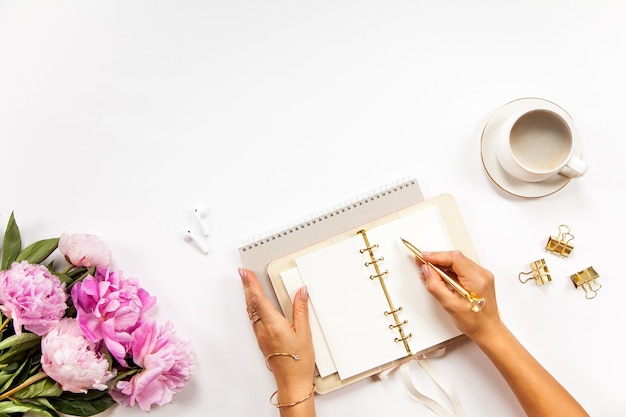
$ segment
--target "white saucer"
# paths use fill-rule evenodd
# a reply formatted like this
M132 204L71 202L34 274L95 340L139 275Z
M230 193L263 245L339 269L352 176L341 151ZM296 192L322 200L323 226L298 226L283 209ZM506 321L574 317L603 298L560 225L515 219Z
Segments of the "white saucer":
M581 158L580 140L572 118L564 109L549 101L537 98L523 98L509 102L497 110L489 119L485 125L481 138L481 156L484 168L493 182L504 191L516 196L530 198L536 198L546 196L554 193L565 187L572 179L559 174L540 182L526 182L513 177L502 168L497 158L495 145L496 133L495 125L503 114L507 114L511 110L516 110L521 107L528 110L537 109L548 109L560 115L572 128L575 155Z

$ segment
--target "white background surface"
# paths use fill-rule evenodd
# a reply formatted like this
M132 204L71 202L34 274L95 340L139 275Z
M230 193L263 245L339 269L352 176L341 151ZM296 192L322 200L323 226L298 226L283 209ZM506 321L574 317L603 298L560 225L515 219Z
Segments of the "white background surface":
M501 315L524 344L572 392L593 416L620 416L625 408L623 344L623 256L624 128L626 3L615 1L315 1L0 1L0 225L13 210L26 242L70 232L97 233L111 245L116 267L135 277L158 299L157 316L172 320L179 334L194 343L199 373L170 406L152 410L153 416L277 416L278 412L266 402L275 388L250 328L237 269L239 244L249 237L302 218L407 175L416 175L426 197L445 192L455 195L483 265L495 272ZM583 155L590 167L586 175L552 196L530 201L506 195L491 183L480 162L480 133L489 115L503 103L528 95L555 101L572 115L584 140ZM472 344L465 342L435 364L452 382L470 416L520 416L522 411L494 368ZM398 376L382 383L369 380L317 398L319 416L432 415L409 395ZM182 232L193 223L192 209L202 202L213 211L212 253L206 257L182 240ZM546 240L562 222L571 226L575 248L569 260L560 260L542 250ZM603 287L596 299L589 301L571 283L568 275L593 264ZM541 256L546 258L554 279L550 286L520 285L516 275ZM117 407L106 415L143 415L142 411Z

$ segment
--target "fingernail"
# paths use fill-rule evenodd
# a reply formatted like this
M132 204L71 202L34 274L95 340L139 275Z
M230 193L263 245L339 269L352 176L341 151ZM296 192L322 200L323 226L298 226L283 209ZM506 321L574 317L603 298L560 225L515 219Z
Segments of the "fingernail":
M248 277L247 270L244 268L239 268L238 271L242 281L242 283L246 284L247 282Z
M425 280L428 276L430 272L430 271L427 265L426 264L422 264L421 266L422 274L422 279Z
M306 286L303 286L300 290L300 295L303 300L307 300L308 298L308 290Z

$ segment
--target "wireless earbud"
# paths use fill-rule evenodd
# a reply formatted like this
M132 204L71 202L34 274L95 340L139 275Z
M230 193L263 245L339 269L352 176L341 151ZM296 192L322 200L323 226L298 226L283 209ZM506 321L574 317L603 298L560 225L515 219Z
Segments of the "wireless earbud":
M202 236L208 237L211 231L210 222L210 211L205 208L196 208L194 211L194 216L202 232Z
M207 254L209 253L209 250L207 246L195 233L188 229L186 233L184 238L186 242L193 244L199 249L202 253Z

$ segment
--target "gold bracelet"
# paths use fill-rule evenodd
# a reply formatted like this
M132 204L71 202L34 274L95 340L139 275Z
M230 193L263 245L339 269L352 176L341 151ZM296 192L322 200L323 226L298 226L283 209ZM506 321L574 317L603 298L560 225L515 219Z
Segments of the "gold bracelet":
M266 366L272 373L273 371L268 362L271 357L278 356L288 356L292 357L295 361L299 361L300 359L299 355L280 352L276 352L278 353L272 353L266 356L265 359Z
M278 408L285 407L291 407L301 403L312 397L313 394L315 390L315 383L313 383L313 386L311 391L303 398L295 402L286 404L281 404L277 402L273 402L274 397L278 394L278 390L273 393L270 397L269 399L270 403L271 404Z

